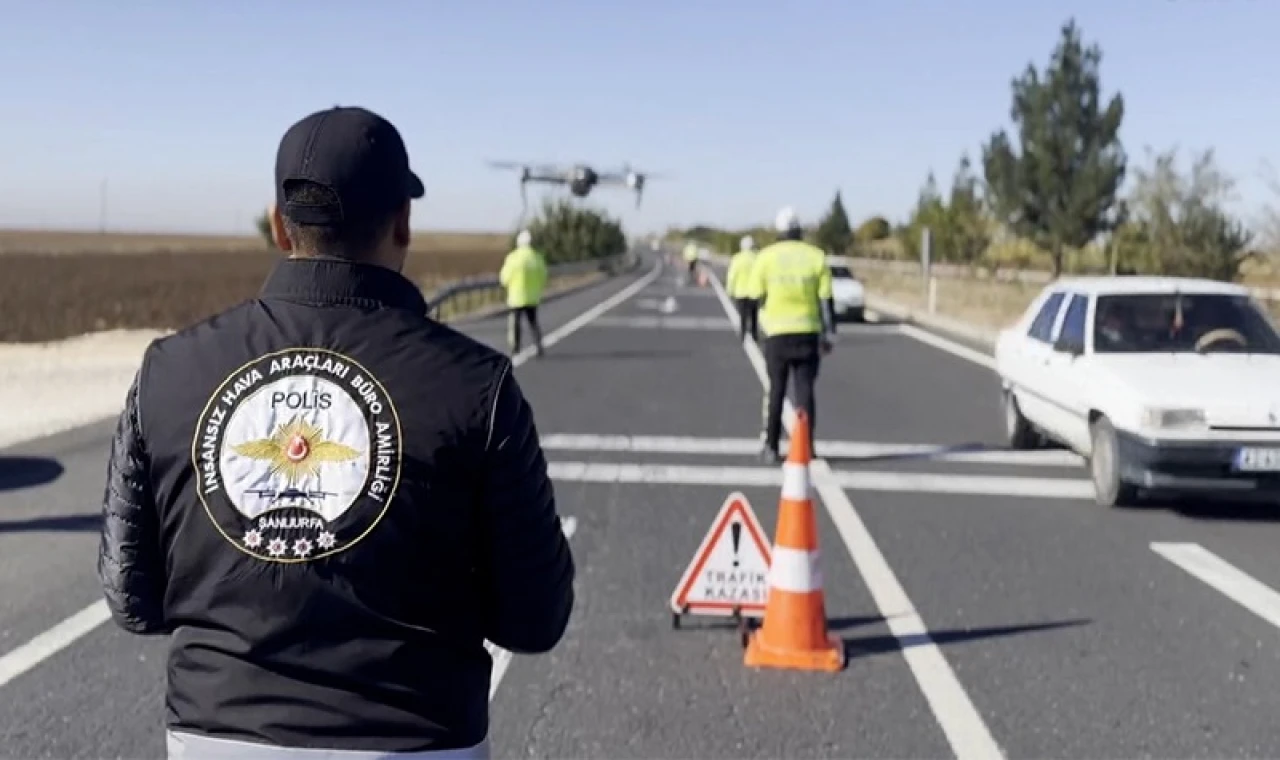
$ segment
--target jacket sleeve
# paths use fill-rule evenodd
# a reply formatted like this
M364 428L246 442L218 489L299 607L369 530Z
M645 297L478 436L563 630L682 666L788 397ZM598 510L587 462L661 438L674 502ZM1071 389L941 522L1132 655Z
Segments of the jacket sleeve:
M509 287L512 269L512 259L509 254L504 260L499 273L499 284L504 287Z
M98 571L107 605L115 622L126 631L141 635L169 633L164 616L163 600L165 587L163 552L159 540L159 518L149 481L149 458L141 432L138 402L141 371L131 385L111 443L106 486L103 499Z
M546 653L556 646L565 632L574 601L575 564L556 509L555 497L530 407L510 371L510 362L505 362L494 390L486 440L481 506L481 529L489 564L484 575L488 584L484 634L491 642L518 654Z

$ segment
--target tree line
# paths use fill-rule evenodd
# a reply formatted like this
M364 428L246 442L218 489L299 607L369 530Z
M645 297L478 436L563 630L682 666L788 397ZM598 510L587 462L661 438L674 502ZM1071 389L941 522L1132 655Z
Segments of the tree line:
M1236 181L1217 164L1212 147L1193 152L1185 169L1177 147L1146 151L1144 164L1132 166L1118 134L1126 114L1122 93L1104 94L1101 81L1102 50L1095 44L1086 44L1074 19L1065 22L1047 64L1038 70L1031 62L1011 83L1012 130L995 130L981 146L976 168L968 153L961 156L945 193L931 171L908 218L897 226L876 215L852 229L838 191L820 222L808 234L809 239L835 255L917 259L928 228L931 260L993 268L1048 268L1056 275L1065 272L1166 274L1231 280L1240 277L1247 264L1280 247L1280 210L1269 206L1256 230L1230 210ZM724 251L735 250L739 236L747 232L768 243L773 233L767 228L727 231L704 226L670 233L693 237ZM1272 171L1270 186L1280 199L1280 178Z
M564 199L546 199L536 214L521 227L530 231L534 247L542 253L548 264L562 264L596 258L607 258L624 253L627 248L627 239L620 221L602 210ZM268 215L265 211L255 218L255 228L268 247L275 248ZM514 248L517 231L512 231L509 245Z

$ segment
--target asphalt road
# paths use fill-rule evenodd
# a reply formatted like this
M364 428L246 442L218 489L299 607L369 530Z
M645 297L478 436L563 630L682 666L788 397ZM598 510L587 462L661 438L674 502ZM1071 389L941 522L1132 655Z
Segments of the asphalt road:
M1107 511L1092 504L1081 466L1059 451L1013 456L1001 451L998 387L989 369L886 323L846 326L819 377L818 452L830 467L818 517L829 627L845 641L849 665L834 675L747 670L735 631L712 619L673 630L667 599L729 491L741 489L770 533L778 510L777 468L764 468L752 456L760 431L761 384L714 288L685 287L670 268L591 322L574 318L647 275L621 277L544 307L545 330L558 338L545 358L520 365L516 376L531 400L555 477L560 512L574 518L578 605L563 645L546 657L517 657L503 673L493 701L492 746L497 757L979 757L992 746L1008 757L1280 757L1280 599L1279 509L1181 504ZM0 454L0 757L161 758L164 640L137 640L101 624L5 683L6 654L100 598L93 570L108 425L97 425ZM1208 584L1166 556L1227 562L1239 576ZM477 337L500 345L502 324L492 319L468 327ZM917 617L929 634L911 634Z

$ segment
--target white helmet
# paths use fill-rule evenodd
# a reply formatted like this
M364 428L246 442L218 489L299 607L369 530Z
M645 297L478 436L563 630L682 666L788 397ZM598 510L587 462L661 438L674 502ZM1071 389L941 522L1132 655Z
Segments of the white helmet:
M523 230L518 233L516 240L517 247L526 247L530 245L532 238L531 233L527 230Z
M792 231L800 228L800 223L793 208L789 206L780 210L777 215L775 221L775 230L780 233Z
M753 249L754 245L753 239L750 235L746 235L741 238L740 242L741 250L748 251Z

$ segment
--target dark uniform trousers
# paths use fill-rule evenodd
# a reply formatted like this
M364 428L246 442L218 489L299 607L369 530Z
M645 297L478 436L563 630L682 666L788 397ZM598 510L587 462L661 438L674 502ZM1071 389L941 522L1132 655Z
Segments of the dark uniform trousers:
M765 436L766 446L773 451L778 451L782 424L782 411L789 379L794 375L793 404L806 412L809 420L810 442L812 447L816 425L815 385L821 358L820 335L816 333L784 334L765 338L764 351L769 382Z
M758 340L758 303L756 299L746 298L736 298L735 302L739 317L739 335L742 340L749 330L753 342Z
M520 350L522 335L522 320L527 321L533 336L535 346L539 354L543 352L542 335L538 321L537 304L511 308L508 319L509 325L509 341L513 354Z

